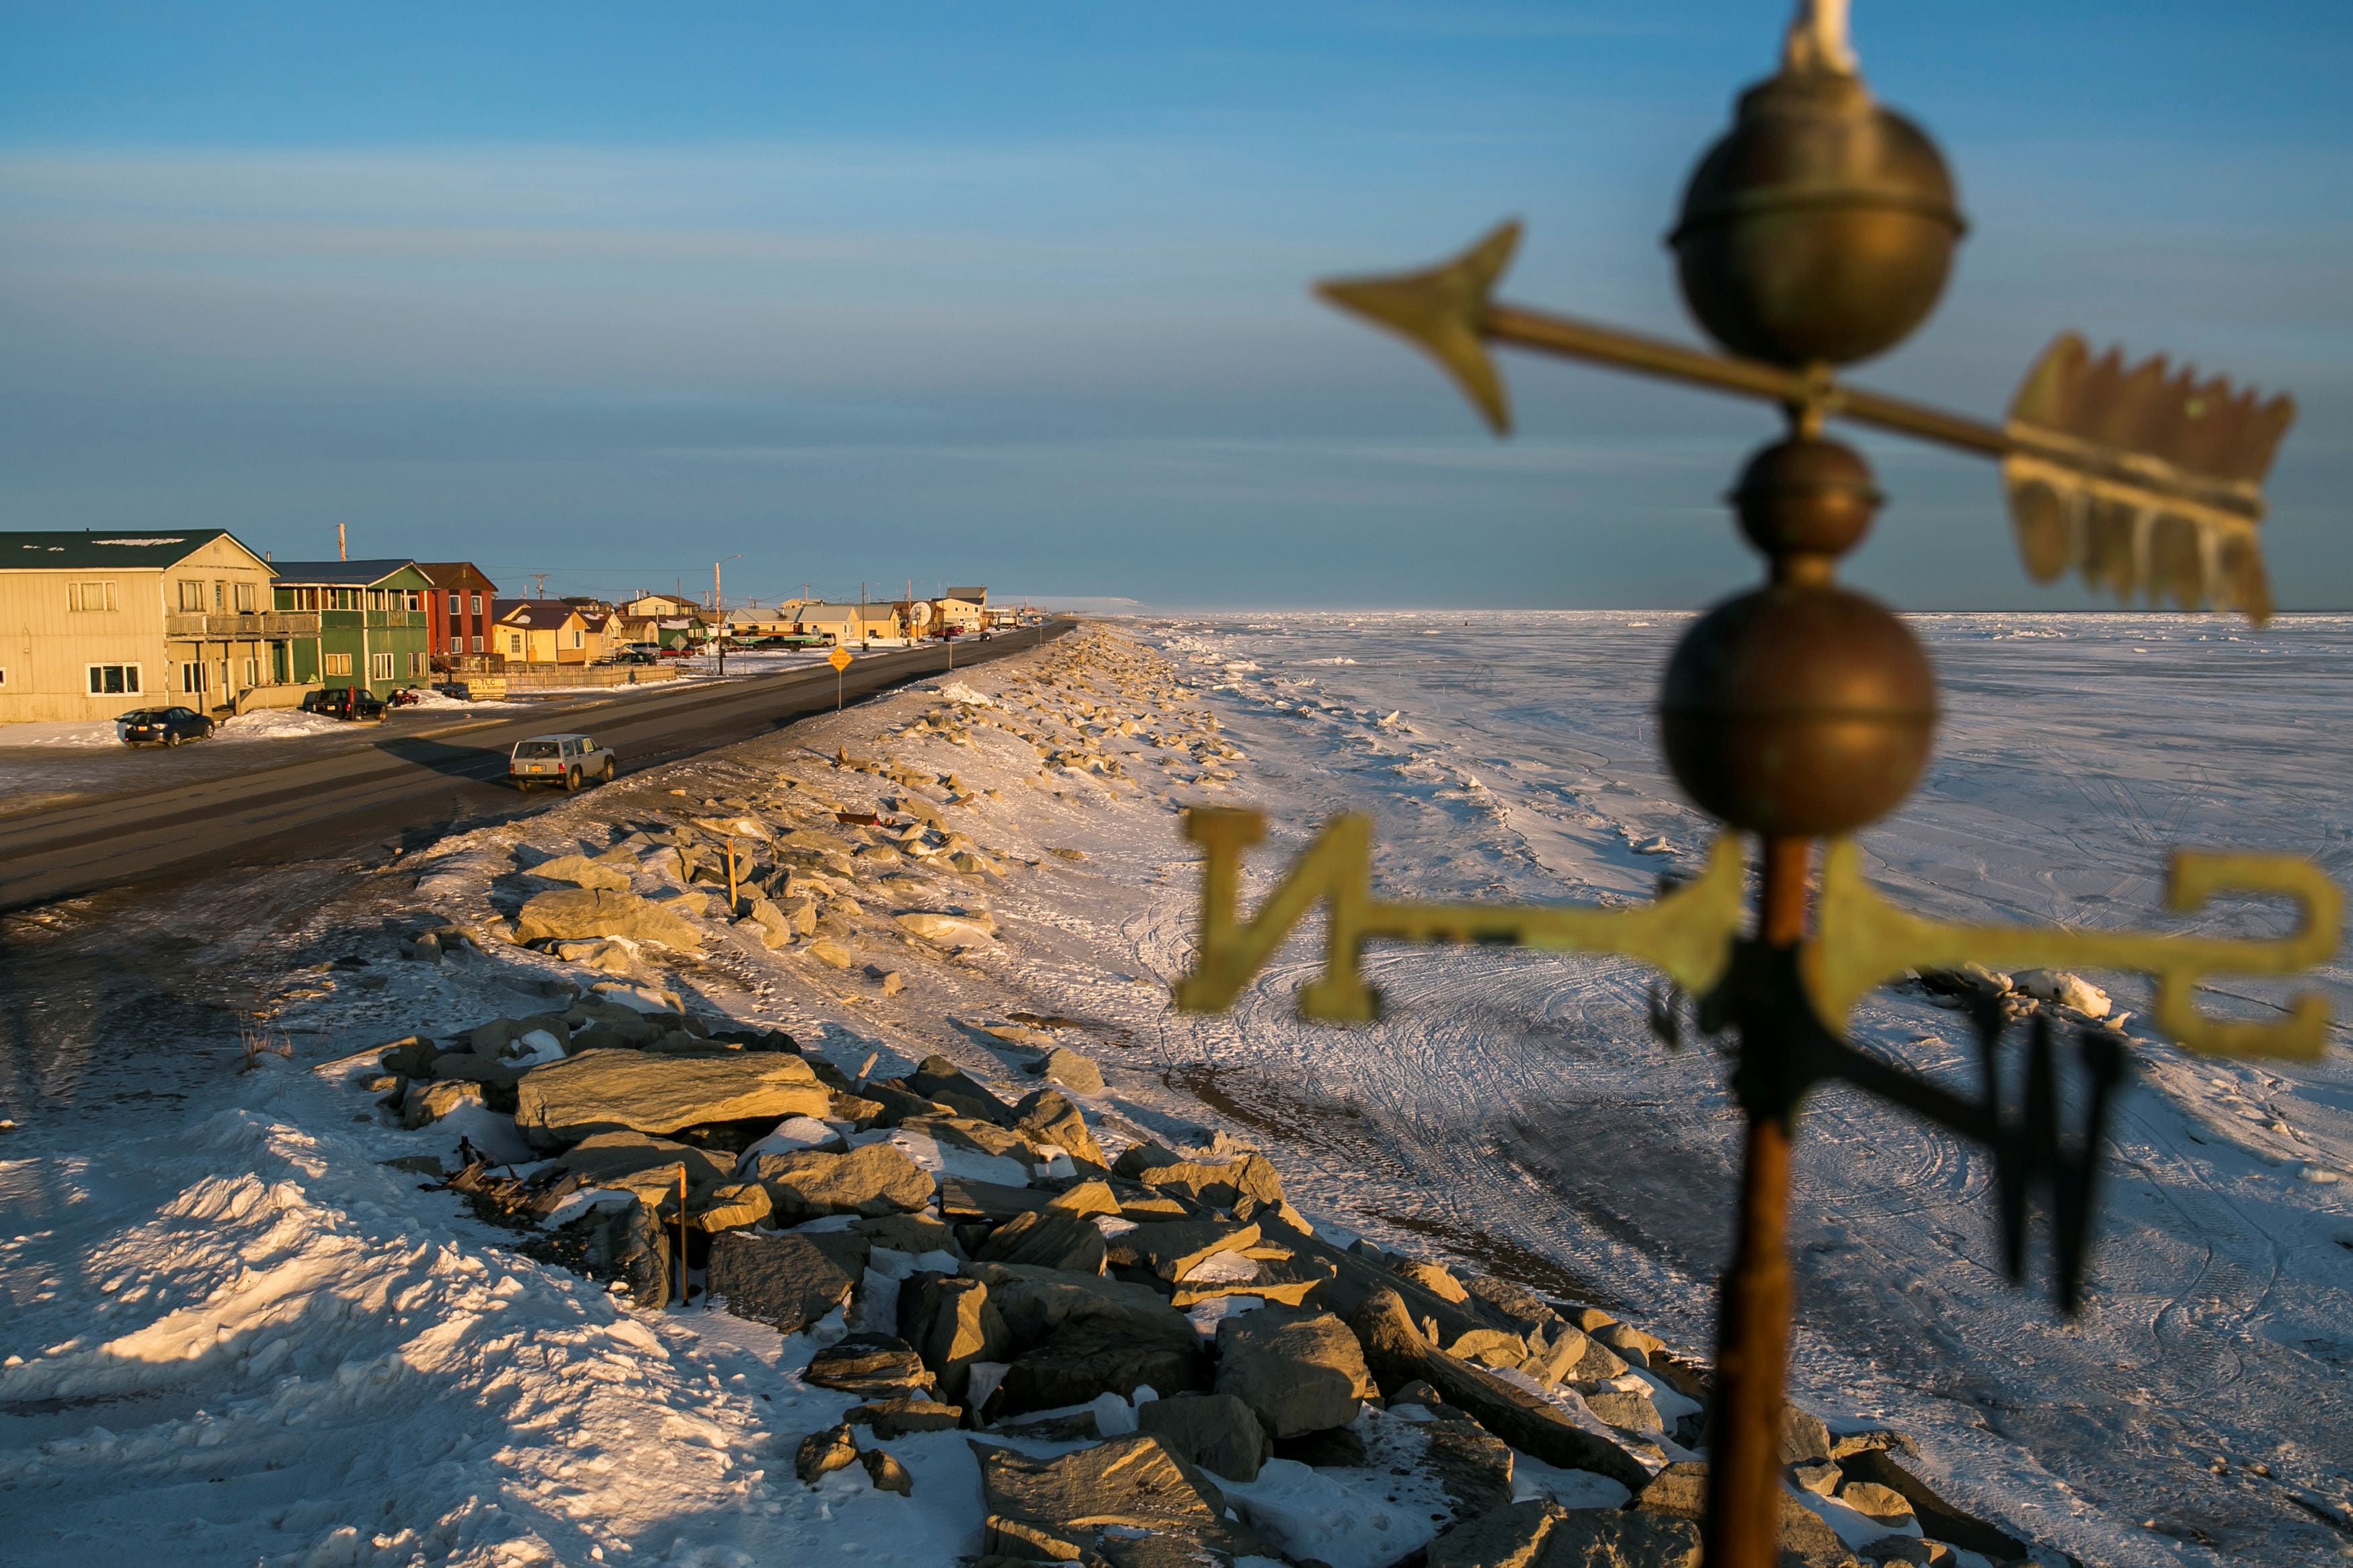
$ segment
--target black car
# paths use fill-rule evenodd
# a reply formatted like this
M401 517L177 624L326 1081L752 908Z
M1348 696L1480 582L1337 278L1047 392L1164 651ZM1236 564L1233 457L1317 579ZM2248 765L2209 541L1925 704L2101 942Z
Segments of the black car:
M301 711L319 713L347 721L381 721L386 712L386 704L364 688L333 688L308 693L301 705Z
M187 740L208 738L215 732L215 723L210 718L188 708L175 707L136 710L120 716L117 721L119 736L126 745L154 744L175 747Z

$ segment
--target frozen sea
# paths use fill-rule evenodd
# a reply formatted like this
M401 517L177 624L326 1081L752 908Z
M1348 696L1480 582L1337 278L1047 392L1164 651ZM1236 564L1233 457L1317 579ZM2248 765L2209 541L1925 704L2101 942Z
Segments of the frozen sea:
M2090 1301L2072 1322L2000 1271L1985 1154L1852 1089L1818 1091L1804 1118L1792 1223L1801 1289L1793 1391L1829 1410L1890 1418L1917 1433L1956 1487L2038 1537L2098 1561L2320 1562L2353 1552L2353 1152L2348 973L2341 955L2319 977L2338 1017L2322 1063L2189 1058L2127 1024L2137 1075L2116 1116ZM1249 1110L1314 1174L1311 1196L1398 1239L1458 1250L1618 1305L1673 1342L1706 1348L1736 1173L1737 1122L1711 1049L1663 1050L1644 1026L1645 973L1628 963L1547 955L1377 948L1367 964L1391 1011L1363 1031L1302 1025L1291 1006L1317 954L1300 938L1228 1016L1167 1021L1171 1068L1213 1103ZM1934 764L1905 809L1862 836L1869 877L1894 902L1937 917L2242 933L2280 930L2278 912L2242 903L2182 923L2160 912L2167 852L2179 846L2277 850L2313 858L2342 885L2353 868L2353 617L2286 616L2260 630L2218 617L1947 615L1913 620L1938 668L1943 711ZM1255 897L1317 821L1345 807L1377 819L1377 887L1408 898L1615 900L1648 897L1662 871L1695 871L1713 831L1664 775L1651 709L1662 664L1689 617L1664 614L1306 614L1158 621L1137 628L1198 679L1250 764L1233 790L1278 819L1250 888ZM1858 1041L1966 1087L1976 1050L1960 1016L1886 992L1858 1011ZM1176 900L1140 959L1181 968L1190 909ZM2279 986L2225 981L2209 1005L2261 1016L2285 994ZM2137 1015L2146 993L2130 976L2091 975Z

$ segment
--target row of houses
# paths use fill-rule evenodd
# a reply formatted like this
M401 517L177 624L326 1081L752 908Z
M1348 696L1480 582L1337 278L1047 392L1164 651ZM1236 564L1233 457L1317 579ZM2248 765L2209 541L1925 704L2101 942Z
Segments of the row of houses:
M629 649L786 641L857 645L982 629L991 619L985 587L956 587L936 600L849 605L804 599L718 616L691 600L649 593L618 605L590 599L505 599L473 563L397 560L279 562L253 552L225 529L133 533L0 532L0 722L111 719L137 707L177 705L221 714L299 704L310 689L364 686L381 698L403 687L424 687L452 672L605 663Z

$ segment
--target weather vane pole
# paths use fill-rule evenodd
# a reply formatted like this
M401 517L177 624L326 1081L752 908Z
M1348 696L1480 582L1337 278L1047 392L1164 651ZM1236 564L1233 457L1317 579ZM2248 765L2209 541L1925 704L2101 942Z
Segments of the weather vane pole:
M1842 384L1832 372L1903 342L1936 304L1964 225L1942 154L1921 129L1873 100L1847 40L1845 0L1804 0L1787 36L1780 70L1741 94L1734 126L1699 161L1670 239L1685 302L1721 354L1493 300L1520 232L1507 223L1452 262L1419 274L1322 284L1324 299L1406 335L1436 358L1500 434L1510 416L1489 343L1567 355L1780 405L1788 433L1752 455L1730 498L1742 533L1767 563L1765 584L1717 605L1690 627L1669 659L1658 710L1666 761L1683 792L1725 827L1704 876L1633 910L1409 904L1377 900L1370 888L1370 822L1352 814L1330 821L1247 922L1238 910L1243 853L1265 833L1257 811L1195 809L1186 833L1206 849L1199 951L1175 999L1188 1010L1226 1008L1312 908L1325 909L1324 973L1299 994L1306 1016L1358 1023L1378 1015L1360 959L1369 941L1499 943L1637 957L1697 999L1701 1030L1729 1033L1746 1141L1732 1262L1721 1284L1705 1534L1710 1568L1769 1568L1779 1557L1778 1433L1794 1303L1786 1236L1792 1138L1801 1100L1823 1079L1843 1079L1990 1149L2006 1264L2021 1277L2029 1208L2039 1196L2051 1211L2060 1304L2072 1311L2082 1289L2104 1120L2127 1065L2116 1036L2090 1029L2063 1052L2041 1014L2013 1051L1998 1001L1976 997L1982 1095L1966 1097L1845 1041L1849 1010L1867 992L1921 969L2046 964L2137 971L2156 977L2156 1025L2189 1049L2316 1057L2328 1025L2326 1001L2307 994L2276 1022L2211 1019L2194 1005L2196 986L2212 975L2302 973L2337 950L2343 900L2318 869L2288 857L2177 852L2168 884L2170 907L2186 912L2221 892L2285 897L2300 910L2295 931L2265 940L1946 925L1903 913L1871 892L1850 835L1900 805L1926 765L1937 712L1926 652L1894 613L1835 582L1837 562L1867 533L1881 499L1863 457L1823 430L1848 418L1998 459L2024 564L2042 582L2073 565L2091 584L2268 616L2259 538L2262 479L2295 408L2152 362L2130 368L2064 334L2044 353L1999 426ZM1760 871L1752 922L1745 935L1740 834L1755 837ZM1653 1006L1653 1027L1674 1044L1682 1029L1672 990ZM2063 1076L2081 1082L2079 1125L2063 1126Z

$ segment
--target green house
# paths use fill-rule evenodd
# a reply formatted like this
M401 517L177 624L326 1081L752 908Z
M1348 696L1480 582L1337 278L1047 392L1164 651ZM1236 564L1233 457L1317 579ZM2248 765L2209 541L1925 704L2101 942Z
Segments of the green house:
M426 599L432 583L415 563L405 560L274 563L276 607L282 611L317 611L320 628L316 636L291 643L292 679L334 689L364 686L381 698L400 688L429 685L430 628Z

